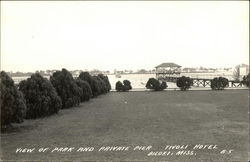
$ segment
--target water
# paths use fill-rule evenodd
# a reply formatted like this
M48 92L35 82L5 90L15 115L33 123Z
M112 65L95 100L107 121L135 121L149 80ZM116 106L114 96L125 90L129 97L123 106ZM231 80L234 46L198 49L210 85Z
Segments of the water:
M154 79L156 75L154 74L125 74L120 76L122 77L120 78L116 78L115 75L108 75L108 76L112 89L115 89L115 85L117 81L121 81L122 82L124 80L128 80L130 81L133 88L145 88L146 82L147 84L148 79L154 77Z
M126 79L130 81L133 88L139 89L144 88L149 78L154 78L157 76L154 74L123 74L122 73L121 78L116 78L115 75L108 75L109 80L111 84L112 89L115 89L115 85L117 81L121 81L121 82ZM214 79L212 78L217 77L221 76L226 78L230 80L233 80L233 76L228 74L220 73L181 73L180 77L181 76L187 76L193 78L199 78ZM22 80L29 78L28 76L24 77L12 77L12 78L16 84L20 82ZM168 88L177 88L176 84L171 82L167 82ZM46 78L49 78L49 76L46 76Z

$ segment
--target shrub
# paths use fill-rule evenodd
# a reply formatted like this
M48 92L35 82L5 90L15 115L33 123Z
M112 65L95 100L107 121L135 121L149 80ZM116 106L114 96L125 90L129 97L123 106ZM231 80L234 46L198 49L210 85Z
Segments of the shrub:
M96 76L92 76L87 72L81 72L79 76L80 79L85 81L88 82L91 88L93 95L93 97L95 97L101 94L103 94L109 92L111 89L111 87L108 77L103 75L104 74L99 74Z
M229 82L227 78L221 77L215 77L217 78L213 78L211 81L211 86L212 90L223 90L227 85L228 87Z
M149 79L146 84L146 88L148 89L152 89L156 91L158 91L166 89L168 87L165 81L160 82L160 81L154 78L149 78Z
M123 91L123 86L122 82L118 81L116 83L115 89L118 91Z
M15 85L13 80L3 71L1 71L0 76L1 81L0 85L0 89L1 95L0 93L1 113L1 131L3 131L5 127L13 122L19 123L23 122L23 120L25 117L26 111L26 107L25 100L22 93L19 91Z
M243 77L242 83L246 86L249 87L250 85L250 73L248 73L248 75Z
M82 90L82 95L80 96L81 102L86 101L88 101L92 96L92 91L90 86L88 82L84 81L79 78L76 79L76 83Z
M115 88L117 92L118 91L125 91L123 92L128 91L132 89L131 82L128 80L123 80L123 84L121 81L117 81L116 84Z
M93 76L97 83L97 85L99 90L99 94L103 94L108 92L108 87L106 85L105 81L101 78L98 76Z
M160 89L166 89L168 87L166 82L164 81L163 80L160 86Z
M179 78L177 78L176 85L183 91L187 90L191 87L193 83L192 84L192 79L188 77L183 76Z
M27 108L25 99L23 93L21 91L17 90L16 92L15 99L13 107L13 115L12 122L16 123L20 123L24 121L23 120L26 116L26 114Z
M104 76L103 74L98 74L98 77L102 79L105 83L105 85L107 89L108 93L111 89L111 85L109 81L108 76Z
M58 94L61 98L62 102L62 108L68 108L74 106L79 105L79 104L81 100L82 93L83 93L81 88L77 86L77 85L71 73L65 69L62 69L62 71L56 71L50 78L50 80L52 84L55 88Z
M79 76L80 79L85 81L89 83L90 86L92 91L92 95L94 95L91 97L95 97L99 95L100 94L100 90L98 85L98 81L92 76L87 72L81 72Z
M42 77L39 73L36 73L31 75L31 77L26 80L24 80L19 83L19 87L20 89L23 93L26 100L27 109L26 116L27 119L32 119L49 115L56 113L60 110L62 106L62 102L55 89L51 83L48 79Z
M97 96L101 94L102 93L101 84L98 77L97 76L93 76L93 90L92 90L94 94L94 96Z
M131 82L128 80L124 80L123 83L123 91L128 91L132 89Z

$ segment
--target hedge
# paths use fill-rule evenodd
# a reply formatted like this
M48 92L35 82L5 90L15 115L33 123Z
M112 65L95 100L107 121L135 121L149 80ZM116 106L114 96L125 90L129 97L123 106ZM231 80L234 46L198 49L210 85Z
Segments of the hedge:
M52 84L55 88L62 101L62 108L69 108L80 104L82 93L83 93L81 88L79 87L78 86L71 73L65 69L60 70L62 71L56 71L50 78L50 80Z
M3 71L1 71L0 76L1 83L0 86L0 91L1 93L0 98L1 108L1 131L3 131L6 127L12 123L19 123L23 122L24 119L26 114L26 107L25 100L23 96L22 92L19 91L15 85L13 80Z
M23 92L26 102L27 107L26 118L28 119L32 119L36 118L50 115L56 113L60 110L62 106L62 102L56 91L56 90L48 79L43 77L38 73L36 73L31 75L31 77L26 80L24 80L19 83L19 87L22 92Z

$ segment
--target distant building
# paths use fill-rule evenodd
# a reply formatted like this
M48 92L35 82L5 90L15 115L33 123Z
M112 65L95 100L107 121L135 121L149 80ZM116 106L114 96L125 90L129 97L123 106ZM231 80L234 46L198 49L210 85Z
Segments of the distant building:
M235 80L242 80L243 77L249 73L249 65L245 64L239 64L241 65L237 65L234 70L233 72L233 76Z
M244 64L240 64L242 65L239 65L239 70L240 76L244 76L248 74L249 72L249 65Z
M163 63L155 67L156 69L156 78L159 79L163 77L163 78L168 75L168 76L179 75L180 75L181 71L181 66L177 64L170 62L166 63Z

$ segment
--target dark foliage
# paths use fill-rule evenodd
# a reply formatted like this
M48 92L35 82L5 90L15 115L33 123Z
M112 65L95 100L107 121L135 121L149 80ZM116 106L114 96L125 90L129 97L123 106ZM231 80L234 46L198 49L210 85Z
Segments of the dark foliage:
M191 78L183 76L179 78L177 78L177 80L176 85L183 91L187 90L191 87L193 83Z
M96 87L98 87L98 93L99 91L98 95L103 94L108 92L108 87L106 85L105 81L103 80L98 76L93 76L95 81L96 81Z
M128 80L124 80L123 83L123 91L128 91L132 89L131 82Z
M229 82L227 78L221 77L217 77L211 80L211 86L212 90L222 90L226 87L228 86Z
M24 80L19 83L19 87L21 91L22 91L26 100L27 109L26 116L27 119L32 119L36 118L50 115L56 113L60 110L62 106L62 102L55 89L51 83L47 78L43 78L39 73L36 73L31 75L31 77L26 80Z
M27 108L25 99L23 93L21 91L17 90L15 95L15 99L13 107L13 113L14 111L13 115L12 122L16 123L20 123L24 121L23 120L26 116L26 114Z
M128 91L132 89L131 82L128 80L124 80L123 83L119 81L116 82L116 88L115 86L116 91L125 91L123 92Z
M16 122L19 123L23 122L26 112L26 107L25 100L22 93L20 92L14 84L14 81L3 71L1 71L0 77L1 81L0 85L1 99L0 98L1 106L1 131L8 125L12 122Z
M93 97L95 97L99 95L100 91L100 89L98 89L97 81L94 79L95 78L88 73L90 72L81 72L79 76L80 79L84 81L88 82L91 88Z
M118 91L123 91L123 85L121 81L117 81L116 84L115 88L117 92Z
M250 87L250 73L248 73L248 75L243 77L242 83L248 87Z
M79 78L76 79L76 84L82 89L82 93L81 93L82 95L80 96L81 102L88 101L92 96L92 91L90 86L88 82L84 81Z
M108 93L111 89L111 85L109 81L108 76L104 76L103 74L98 74L98 77L102 79L105 83L105 85L107 89Z
M154 78L149 78L148 82L147 80L146 88L148 89L152 89L156 91L158 91L166 89L168 87L165 81L160 82L160 81Z
M92 76L87 72L84 72L80 73L79 77L80 79L85 81L88 82L91 88L93 96L94 97L98 96L98 95L106 93L110 91L111 89L111 87L108 77L103 75L104 74L99 74L96 76Z
M160 86L161 89L166 89L168 86L166 82L164 81L163 80Z
M79 104L81 100L82 93L83 93L81 88L77 86L77 85L71 73L65 69L62 69L62 71L56 71L50 78L50 80L53 86L55 87L58 94L61 98L62 102L62 108L69 108L74 106L79 105Z

